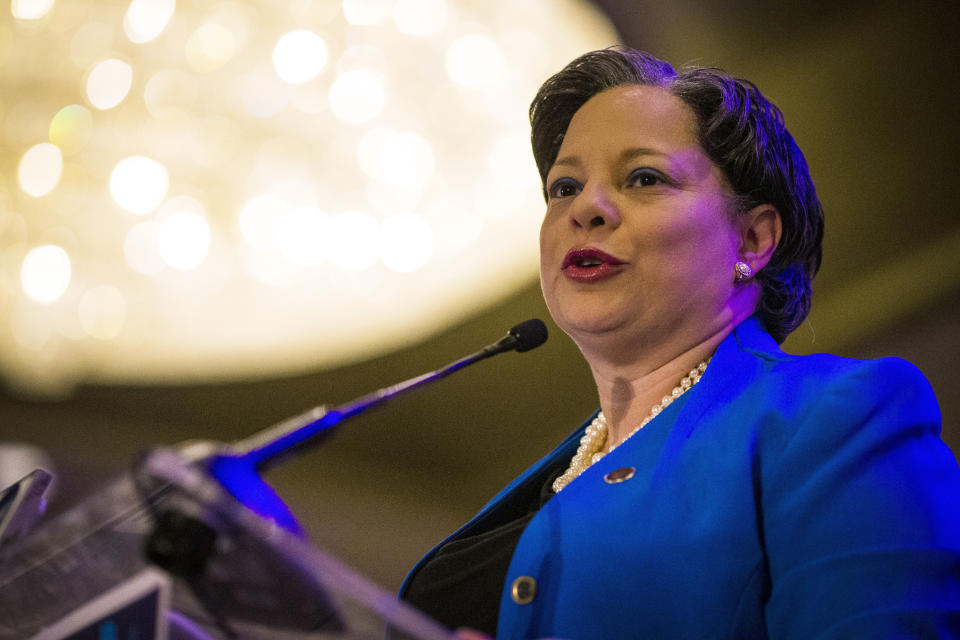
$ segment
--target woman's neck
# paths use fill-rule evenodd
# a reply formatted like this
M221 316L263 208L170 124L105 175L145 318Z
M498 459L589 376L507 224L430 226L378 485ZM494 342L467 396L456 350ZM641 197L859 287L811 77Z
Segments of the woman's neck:
M643 353L624 358L627 351L618 348L616 358L599 357L597 353L585 354L590 365L597 387L601 407L606 418L608 429L606 450L619 444L649 416L654 405L659 405L663 397L671 392L688 373L700 363L710 358L720 344L744 318L736 314L730 320L712 328L703 335L687 339L677 338L659 343L658 347L639 346Z

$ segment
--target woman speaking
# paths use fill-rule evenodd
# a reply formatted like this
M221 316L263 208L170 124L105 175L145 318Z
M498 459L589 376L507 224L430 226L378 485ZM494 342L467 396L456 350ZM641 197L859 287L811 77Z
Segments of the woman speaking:
M751 84L710 68L673 69L669 64L635 50L619 48L588 53L545 82L530 107L533 147L547 203L540 236L542 290L551 316L578 346L593 372L601 410L491 501L477 516L430 552L409 575L401 596L450 627L470 627L500 638L841 638L960 637L960 468L939 437L940 413L928 383L913 366L897 358L863 362L825 355L786 355L777 345L804 320L810 308L812 280L820 264L824 216L803 156L785 126L780 112Z

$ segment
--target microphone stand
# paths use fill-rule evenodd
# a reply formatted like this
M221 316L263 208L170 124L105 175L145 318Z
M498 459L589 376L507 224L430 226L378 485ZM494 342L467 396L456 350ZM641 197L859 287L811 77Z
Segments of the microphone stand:
M147 456L143 467L153 478L170 480L198 473L215 481L216 489L205 488L206 495L221 495L207 508L191 508L196 514L185 514L176 510L156 513L156 525L147 540L146 556L155 564L184 579L197 591L196 585L202 585L203 572L209 558L216 553L216 529L225 527L222 518L210 517L210 512L223 511L224 490L237 503L284 531L280 534L286 545L296 549L300 558L313 557L302 545L291 540L305 540L304 531L285 503L261 477L259 473L294 453L320 443L333 434L337 425L373 407L380 405L397 396L443 378L471 364L506 351L524 352L541 345L547 339L547 329L540 320L534 319L518 324L501 340L439 369L373 392L333 408L320 405L228 446L205 444L187 446L171 458L169 450L159 450ZM413 626L429 629L430 625L420 625L423 621L413 616ZM229 518L228 529L240 522L235 515ZM194 471L177 468L176 459ZM290 559L289 554L281 550L277 556ZM306 571L322 571L319 565L314 569L300 567ZM209 525L203 520L216 520L216 524ZM370 585L363 593L373 593ZM359 585L363 580L358 578L352 582ZM198 599L208 599L198 592ZM338 568L339 577L345 574Z

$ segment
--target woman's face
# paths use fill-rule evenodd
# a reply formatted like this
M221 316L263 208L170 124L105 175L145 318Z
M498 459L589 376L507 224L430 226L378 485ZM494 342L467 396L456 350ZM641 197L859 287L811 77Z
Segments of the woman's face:
M698 145L693 113L683 102L658 86L623 86L595 95L574 114L547 180L548 204L540 235L542 289L551 314L559 326L578 342L592 335L625 329L641 342L691 337L711 331L728 319L734 287L734 268L740 244L740 229L731 211L733 195L723 176Z

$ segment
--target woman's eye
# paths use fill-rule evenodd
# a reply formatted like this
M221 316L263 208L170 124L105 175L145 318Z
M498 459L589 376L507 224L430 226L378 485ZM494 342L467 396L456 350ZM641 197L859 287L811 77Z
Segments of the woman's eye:
M581 186L579 183L572 179L566 178L556 180L552 183L548 192L550 198L558 198L574 196L579 193Z
M668 182L660 172L650 169L638 169L631 173L628 179L628 184L634 186L647 187Z

